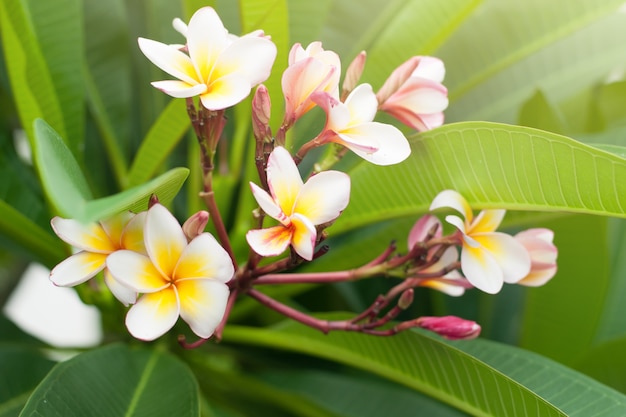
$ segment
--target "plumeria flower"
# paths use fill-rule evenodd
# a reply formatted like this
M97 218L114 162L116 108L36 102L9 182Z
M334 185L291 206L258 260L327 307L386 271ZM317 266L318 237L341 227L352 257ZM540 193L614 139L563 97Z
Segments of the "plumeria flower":
M406 159L410 154L411 150L407 140L400 130L391 125L373 121L377 111L378 102L370 84L361 84L352 91L343 103L328 93L320 92L312 95L312 99L326 112L327 118L325 128L316 140L321 144L328 142L333 142L343 145L364 159L377 165L389 165L398 163Z
M461 268L464 275L471 284L482 291L493 294L499 292L504 282L511 283L516 283L530 273L531 261L529 253L523 245L510 235L495 231L500 224L506 210L483 210L474 218L471 208L467 202L458 192L451 190L445 190L437 195L430 206L430 211L445 207L455 210L461 214L464 218L454 215L446 215L446 221L456 227L462 235Z
M203 338L209 338L224 316L230 289L226 284L234 275L234 267L228 254L210 233L200 233L189 242L179 223L167 209L159 204L154 204L147 212L144 234L144 238L147 255L127 250L116 251L107 258L107 268L116 279L135 291L143 294L127 313L126 325L130 333L136 338L147 341L156 339L173 327L179 316L188 323L194 333Z
M554 232L551 230L543 228L533 228L519 233L514 236L516 240L522 244L530 254L531 262L531 268L529 274L520 280L517 284L528 286L539 286L543 285L551 279L557 272L557 266L556 262L558 251L555 245L553 244Z
M112 276L105 267L105 262L108 256L116 251L123 249L144 253L145 249L143 241L143 225L146 213L134 214L130 212L123 212L106 220L84 224L76 220L54 217L51 221L52 229L62 240L80 250L56 266L50 273L50 279L56 286L75 286L88 280L104 269L105 283L117 299L127 305L136 302L136 292L122 284Z
M428 287L452 296L459 296L463 295L468 284L464 277L457 270L453 270L441 276L424 279L420 282L420 286ZM442 235L442 225L438 218L432 215L425 215L418 220L411 230L408 236L408 247L410 251L417 244L425 241L432 229L436 226L435 232L432 238L440 238ZM444 269L458 260L458 253L456 248L452 246L446 249L440 258L427 267L419 270L420 273L435 273ZM438 246L434 246L427 251L426 258L426 262L431 262L435 254L438 250Z
M281 254L291 244L298 255L307 260L312 260L317 239L316 226L335 220L348 204L350 191L350 177L344 173L336 171L325 171L311 177L307 182L303 183L296 165L288 151L281 147L276 147L269 156L267 170L267 178L270 194L253 183L250 184L254 196L262 210L271 217L279 221L280 225L264 229L249 231L246 236L249 245L258 254L264 256L273 256Z
M283 125L289 127L304 114L313 108L315 104L311 99L312 94L318 92L325 92L338 99L338 90L341 68L340 58L335 52L323 49L321 42L313 42L304 49L298 42L293 46L289 55L289 64L282 77L282 87L285 98L286 108Z
M220 110L235 105L248 96L252 88L268 78L276 55L276 47L266 36L245 36L234 38L228 34L216 12L210 7L203 7L193 15L187 27L175 20L175 28L186 35L188 55L174 46L143 38L138 39L139 47L146 57L158 67L178 80L154 81L152 85L173 97L186 98L199 95L203 106L210 110Z
M447 89L441 84L445 75L445 68L443 62L437 58L424 56L417 56L411 58L396 69L385 82L377 94L377 99L380 104L379 109L390 114L401 122L420 131L426 131L442 125L444 120L443 110L448 107Z

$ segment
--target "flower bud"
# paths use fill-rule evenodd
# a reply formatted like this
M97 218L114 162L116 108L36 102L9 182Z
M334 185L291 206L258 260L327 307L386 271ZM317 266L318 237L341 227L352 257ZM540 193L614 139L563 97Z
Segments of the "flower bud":
M342 95L347 96L358 84L364 69L365 64L366 60L366 51L361 51L354 59L347 68L344 81L342 87L343 91Z
M424 242L430 238L437 238L442 236L442 225L438 218L432 215L428 214L421 217L415 224L409 233L408 238L408 246L410 251L417 243Z
M269 123L271 112L271 102L267 88L262 84L260 84L256 91L252 101L252 125L255 138L259 140L269 141L272 135Z
M433 317L425 316L417 319L416 324L421 328L432 331L449 340L455 340L464 339L466 340L475 338L480 334L481 328L476 322L453 316Z
M414 299L414 291L412 288L403 292L400 297L397 304L398 306L401 310L405 310L409 308L412 303Z
M197 236L203 233L209 219L209 213L206 211L200 211L188 218L185 222L182 227L184 233L188 241L193 240Z

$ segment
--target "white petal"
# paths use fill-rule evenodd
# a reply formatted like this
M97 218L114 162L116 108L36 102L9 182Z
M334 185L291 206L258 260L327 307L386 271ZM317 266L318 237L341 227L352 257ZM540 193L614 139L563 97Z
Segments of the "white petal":
M166 277L172 277L174 269L183 250L187 244L187 240L182 228L176 219L165 207L160 204L154 204L148 211L144 233L144 237L146 246L147 253L157 269Z
M178 318L180 309L176 290L172 286L159 292L143 295L131 308L128 312L126 318L126 325L130 333L135 337L141 340L150 341L155 339L161 336L174 326Z
M375 122L370 122L359 125L352 128L348 131L341 132L340 136L346 146L362 158L374 164L383 166L395 164L404 161L411 154L411 148L406 138L399 129L391 125ZM359 149L359 144L366 144L373 143L375 140L377 144L377 150L372 153Z
M119 250L108 256L107 261L107 267L113 278L134 291L142 293L149 293L161 290L170 284L160 273L155 267L152 262L147 256L128 250Z
M455 215L449 215L445 217L446 222L454 226L460 231L464 234L466 233L466 225L464 221L459 217ZM475 247L478 245L473 243L473 239L470 238L468 243L473 247Z
M144 239L144 231L147 212L143 211L135 215L128 223L124 229L121 240L121 248L130 250L144 254L146 254Z
M88 252L82 251L71 256L60 263L50 272L50 279L56 286L74 286L82 283L93 277L105 267L106 254Z
M202 82L207 82L211 72L218 57L228 44L227 33L219 17L213 8L209 7L203 7L194 13L190 20L187 30L187 43L190 57Z
M483 246L491 255L499 265L503 272L503 281L509 283L515 283L527 276L530 271L531 265L530 255L523 245L511 236L504 233L493 232L495 233L474 234L471 236Z
M314 225L319 225L336 219L339 215L346 207L350 198L350 178L347 174L337 171L325 171L311 177L303 186L297 198L294 212L305 217Z
M327 116L326 129L338 132L345 130L349 127L351 120L351 116L350 111L347 106L329 93L324 91L322 92L318 92L311 94L311 100L321 107L325 112Z
M113 243L117 245L121 245L121 240L124 229L128 223L135 215L127 210L116 215L104 220L102 220L99 222L106 234Z
M289 225L289 218L285 215L281 209L275 202L271 196L264 190L255 184L251 182L250 184L253 195L260 207L266 214L275 219L279 221L284 225Z
M292 232L289 228L282 226L269 227L271 228L247 231L246 239L250 247L258 254L262 256L274 256L279 255L284 252L291 242Z
M267 170L267 180L270 191L273 198L280 206L283 212L289 217L292 213L296 199L303 185L301 177L297 167L290 153L284 147L276 147L269 156Z
M345 100L345 104L348 108L350 113L350 126L359 125L373 121L377 111L378 102L370 84L361 84L354 89Z
M412 76L425 78L437 82L442 82L445 77L445 67L443 61L437 58L428 56L422 56L417 67L412 74Z
M452 208L462 214L468 223L472 221L473 214L470 206L462 195L453 190L444 190L437 195L432 202L429 209L432 211L441 208Z
M169 95L176 98L185 98L194 97L203 93L207 90L207 86L204 84L188 84L187 82L175 80L166 80L164 81L160 81L152 82L151 85Z
M193 239L187 246L183 252L175 269L173 278L177 281L181 279L190 278L210 278L225 283L231 280L234 273L234 267L230 257L226 251L210 233L202 233Z
M130 305L135 303L137 298L137 292L118 281L113 277L108 269L105 269L104 274L104 279L105 283L114 296L121 302L126 306Z
M205 338L209 338L223 319L229 295L229 287L222 282L210 279L186 279L176 283L180 301L180 315L183 320L188 323L193 332L200 337Z
M51 226L55 233L64 241L75 247L91 252L104 253L109 253L117 249L118 242L112 242L101 225L94 222L84 224L72 219L65 219L58 217L54 217L51 221Z
M489 252L485 250L481 247L473 248L467 245L463 245L461 256L461 267L464 275L473 286L487 293L494 294L499 292L503 285L503 273L500 266Z
M222 110L231 107L240 102L250 94L251 86L248 80L243 76L237 73L230 73L219 78L212 80L206 93L199 95L204 107L210 110Z
M255 86L264 81L269 77L276 56L277 50L273 42L265 38L248 36L239 38L227 47L219 57L216 63L215 71L220 72L225 71L232 72L236 72L244 76L248 81L251 86Z
M138 43L141 50L150 61L158 67L170 75L190 85L198 84L201 80L198 80L195 69L189 57L174 47L153 40L142 38L138 38Z
M317 232L315 226L306 218L296 213L292 218L294 229L293 235L291 243L294 249L300 256L306 260L311 261L314 254Z

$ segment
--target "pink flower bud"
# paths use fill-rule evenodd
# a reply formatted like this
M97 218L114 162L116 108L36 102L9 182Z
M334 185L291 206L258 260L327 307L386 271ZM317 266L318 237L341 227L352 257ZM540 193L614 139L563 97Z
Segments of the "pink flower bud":
M252 101L252 119L253 123L252 125L255 138L261 140L270 139L272 135L269 123L271 112L271 103L269 93L266 87L262 84L260 84L256 91Z
M200 211L188 218L185 222L182 227L184 233L188 241L193 240L197 236L203 233L209 219L209 213L206 211Z
M404 291L401 295L399 299L397 304L400 309L405 310L409 308L412 303L414 299L414 291L412 288Z
M449 340L471 339L475 338L480 334L481 328L476 322L464 319L454 316L432 317L427 316L418 318L416 321L417 326L434 332Z
M347 96L358 84L364 69L365 64L366 60L366 51L361 51L354 59L347 68L344 81L342 87L343 91L342 95Z
M410 251L417 243L424 242L428 236L434 229L434 233L433 237L437 238L442 236L442 225L438 218L432 215L428 214L423 216L415 223L408 236L408 247Z
M524 246L530 255L531 261L531 268L529 274L518 282L518 284L529 286L540 286L546 283L556 274L557 268L556 260L558 255L558 251L555 245L552 243L554 235L553 231L543 228L533 228L519 233L515 235L515 239Z

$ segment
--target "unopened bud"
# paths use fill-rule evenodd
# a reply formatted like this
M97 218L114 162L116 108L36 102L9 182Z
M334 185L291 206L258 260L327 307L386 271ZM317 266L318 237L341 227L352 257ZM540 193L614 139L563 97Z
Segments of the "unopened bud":
M202 233L203 233L209 219L209 213L206 211L199 211L190 217L186 220L182 227L184 233L188 240L190 241Z
M269 123L271 112L271 103L268 90L263 84L258 86L252 101L252 123L254 135L258 140L268 140L272 137L270 126L269 128Z
M412 288L404 291L401 295L399 299L397 304L400 309L405 310L409 308L412 303L414 299L414 291Z
M360 79L363 72L366 60L366 51L361 51L354 59L349 65L346 71L345 78L342 87L345 95L349 94L357 85Z
M480 334L481 328L476 322L464 319L454 316L432 317L419 317L416 321L417 326L434 332L449 340L470 339L476 338Z
M151 194L148 204L148 208L150 208L156 204L159 204L159 200L156 194Z

